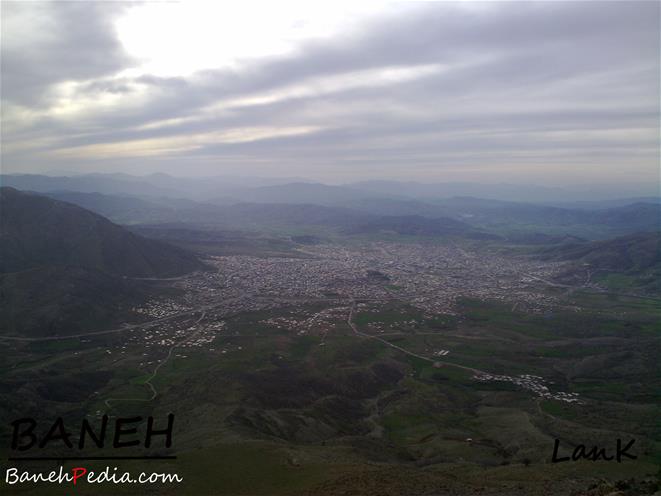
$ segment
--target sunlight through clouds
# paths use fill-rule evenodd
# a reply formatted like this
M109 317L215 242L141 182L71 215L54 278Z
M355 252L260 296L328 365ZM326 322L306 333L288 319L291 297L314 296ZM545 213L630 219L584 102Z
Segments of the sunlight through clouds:
M149 74L166 77L171 76L185 76L201 70L228 67L236 68L249 59L284 55L296 52L303 41L328 38L342 31L345 36L357 17L367 14L376 2L315 2L303 1L265 2L219 2L194 0L174 3L147 3L130 8L116 23L117 35L127 52L140 61L141 66L124 71L126 75Z

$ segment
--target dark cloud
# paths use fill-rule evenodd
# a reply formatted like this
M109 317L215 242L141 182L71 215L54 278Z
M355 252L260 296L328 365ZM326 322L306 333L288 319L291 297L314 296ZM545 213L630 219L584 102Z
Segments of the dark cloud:
M51 2L36 2L2 1L2 100L25 104L43 104L49 95L49 88L56 83L72 80L86 80L110 75L126 67L130 62L115 35L112 20L128 5L117 2L81 2L73 1Z

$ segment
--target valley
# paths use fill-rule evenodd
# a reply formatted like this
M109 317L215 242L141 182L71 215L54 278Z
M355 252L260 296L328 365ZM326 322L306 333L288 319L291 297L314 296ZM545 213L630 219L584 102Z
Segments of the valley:
M595 472L550 464L554 438L571 447L577 443L600 443L625 435L635 438L640 462L610 466L611 477L649 477L660 451L654 420L658 410L656 354L659 342L658 300L612 294L588 279L576 285L553 282L568 269L568 262L541 261L526 254L505 254L500 246L448 238L439 240L347 240L343 243L302 245L274 256L256 249L253 253L203 256L205 269L174 278L141 278L152 296L130 310L140 320L119 327L58 336L27 337L3 335L0 345L7 362L3 368L2 391L22 390L21 399L2 414L9 419L21 412L39 418L46 404L50 415L75 416L84 413L90 421L134 415L177 413L174 452L197 468L203 454L231 448L230 469L217 473L228 494L245 494L236 474L246 470L234 453L253 453L244 460L256 471L269 470L285 494L323 489L326 494L342 494L348 483L361 489L356 494L377 494L383 489L380 468L393 467L418 491L434 483L458 494L494 494L520 486L534 494L531 480L554 479L561 470L573 484L588 485ZM477 474L484 472L502 482L482 491ZM459 482L450 475L457 469L465 474Z

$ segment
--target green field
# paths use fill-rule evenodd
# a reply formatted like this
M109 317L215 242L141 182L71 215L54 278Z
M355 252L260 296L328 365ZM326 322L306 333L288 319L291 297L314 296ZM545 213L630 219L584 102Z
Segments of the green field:
M429 361L410 356L379 341L352 334L344 315L338 315L333 332L302 334L262 323L267 318L288 317L303 320L325 309L324 303L238 314L226 319L227 326L209 346L178 350L151 382L159 394L152 402L146 381L165 351L136 344L124 351L121 336L101 336L84 343L72 341L2 344L3 363L2 396L9 408L3 410L3 446L9 443L8 421L17 416L80 418L82 414L108 410L110 414L123 416L176 413L177 423L174 452L180 457L157 468L181 473L186 481L178 489L150 486L145 494L343 494L347 487L376 494L394 470L401 475L393 487L407 479L413 488L444 487L461 494L477 493L486 483L533 491L534 483L561 476L584 487L598 479L643 478L656 472L653 465L659 458L658 403L661 386L657 363L656 309L651 301L576 292L566 303L580 304L585 311L558 310L546 315L522 313L496 302L465 300L460 303L460 317L426 317L415 308L394 302L358 310L353 321L368 334L386 326L385 341L428 358L437 350L449 350L438 367ZM619 437L636 438L638 461L616 465L550 465L549 461L555 437L567 445L580 442L606 445ZM454 364L506 375L532 374L545 378L551 390L579 393L580 405L539 398L535 393L508 382L479 382L473 373ZM8 403L12 390L32 391L21 395L21 403ZM128 488L104 487L100 494L120 494ZM141 401L113 401L110 410L103 401L112 397ZM121 462L126 469L144 469L134 462ZM67 493L59 488L47 488L54 494Z

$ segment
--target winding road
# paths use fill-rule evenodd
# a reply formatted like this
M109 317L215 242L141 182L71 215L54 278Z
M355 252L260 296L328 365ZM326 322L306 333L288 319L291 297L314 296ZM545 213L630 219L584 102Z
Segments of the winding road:
M111 405L111 402L126 401L131 401L148 402L154 400L158 394L155 388L151 382L157 375L162 366L166 364L171 359L173 351L178 347L196 337L200 333L202 329L200 328L190 335L175 344L170 348L166 357L157 365L152 373L144 383L151 389L152 393L151 397L146 399L130 398L109 398L103 401L110 409ZM195 321L194 325L199 323L206 315L206 311L203 311L200 317Z

